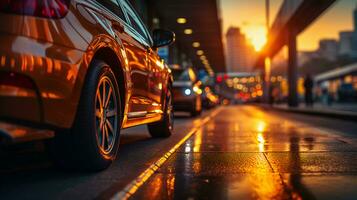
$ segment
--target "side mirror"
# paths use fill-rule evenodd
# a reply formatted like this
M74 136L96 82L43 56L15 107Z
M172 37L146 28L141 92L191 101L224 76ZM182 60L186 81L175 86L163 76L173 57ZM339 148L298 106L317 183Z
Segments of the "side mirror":
M170 45L171 44L175 41L175 33L171 31L160 29L155 29L153 32L153 47L156 48Z

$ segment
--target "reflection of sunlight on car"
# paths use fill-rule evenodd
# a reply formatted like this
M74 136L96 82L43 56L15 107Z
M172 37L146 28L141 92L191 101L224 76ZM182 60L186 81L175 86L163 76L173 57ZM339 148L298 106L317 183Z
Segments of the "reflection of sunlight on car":
M0 102L0 116L4 123L0 123L1 135L11 138L10 142L27 140L31 141L46 138L51 139L48 146L58 166L99 171L106 168L115 160L117 154L121 129L146 124L152 137L168 137L173 133L172 88L172 76L170 70L157 53L158 48L168 46L174 42L176 36L173 32L161 29L153 29L151 34L145 25L128 1L88 1L85 5L79 0L23 0L19 1L0 1L0 20L3 26L0 30ZM24 134L19 134L21 130L25 130L21 125L27 125ZM46 134L43 129L55 134ZM4 126L5 121L12 126ZM18 130L13 129L18 126Z

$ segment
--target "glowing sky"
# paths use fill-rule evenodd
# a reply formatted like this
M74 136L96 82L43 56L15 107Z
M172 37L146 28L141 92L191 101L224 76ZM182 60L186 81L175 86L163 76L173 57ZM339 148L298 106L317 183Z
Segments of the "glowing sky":
M260 44L264 42L265 28L265 0L221 0L221 13L223 20L223 32L225 33L230 26L239 26L255 47L257 50ZM313 50L317 49L319 40L323 38L338 38L338 32L345 30L352 30L352 10L356 7L357 1L355 0L340 0L302 33L298 38L298 46L299 50ZM271 23L273 22L283 0L271 0Z

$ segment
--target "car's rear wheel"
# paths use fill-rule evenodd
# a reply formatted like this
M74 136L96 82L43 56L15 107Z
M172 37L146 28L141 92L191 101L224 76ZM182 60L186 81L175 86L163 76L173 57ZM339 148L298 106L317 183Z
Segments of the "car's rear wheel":
M95 61L88 72L87 78L83 87L80 103L77 112L75 121L69 134L59 134L55 139L56 152L58 164L64 167L92 170L101 170L107 168L113 161L116 157L119 145L119 140L121 124L121 116L119 88L114 74L110 67L105 63L100 61Z
M148 128L149 132L152 137L168 137L172 135L174 122L174 115L172 103L172 94L171 89L170 87L166 93L166 95L164 104L165 106L164 107L163 116L161 121L149 124L148 123Z

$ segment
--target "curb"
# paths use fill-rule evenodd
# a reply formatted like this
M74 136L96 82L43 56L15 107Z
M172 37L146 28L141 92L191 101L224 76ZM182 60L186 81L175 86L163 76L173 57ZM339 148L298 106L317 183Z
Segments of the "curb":
M346 111L334 111L334 112L318 110L311 110L295 108L285 108L267 105L257 105L263 108L266 109L274 110L284 112L295 113L308 115L325 117L328 118L332 118L344 120L353 121L357 122L357 113L350 112Z

